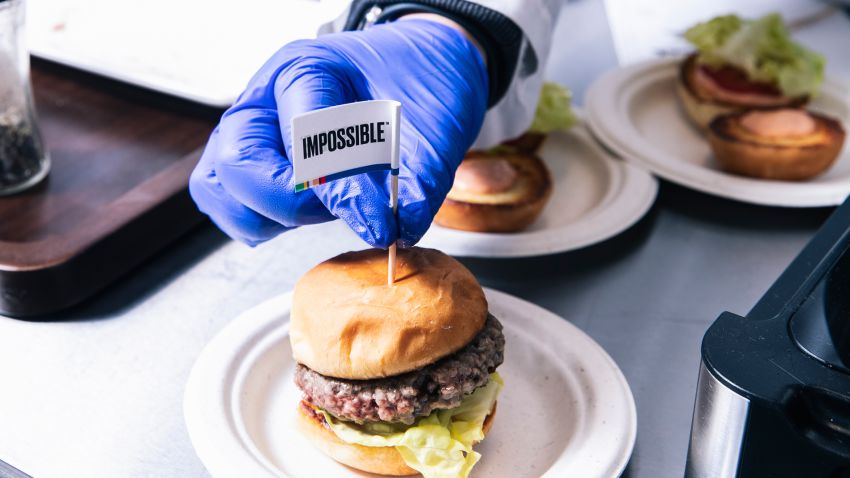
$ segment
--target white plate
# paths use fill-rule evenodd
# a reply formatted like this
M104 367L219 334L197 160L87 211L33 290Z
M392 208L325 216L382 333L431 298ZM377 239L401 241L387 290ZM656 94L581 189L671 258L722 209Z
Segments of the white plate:
M755 204L790 207L813 207L839 205L850 193L850 148L846 145L836 163L824 174L806 182L771 181L733 175L722 171L714 158L707 141L699 130L689 122L674 91L680 58L644 62L612 71L595 81L588 90L585 107L588 122L594 134L616 153L645 167L662 178L702 192ZM846 126L850 119L850 88L828 78L822 86L821 93L810 105L811 109L839 118Z
M503 322L506 338L505 362L499 369L507 385L499 399L498 415L489 436L476 448L483 456L472 476L496 478L553 477L611 478L619 476L629 460L636 437L636 411L630 388L618 367L599 345L569 322L537 306L497 291L486 290L491 312ZM313 448L294 429L294 419L300 394L293 382L293 363L288 337L289 293L261 304L239 316L210 342L198 359L189 378L184 399L184 412L192 444L208 470L216 477L354 477L373 476L340 465Z
M320 25L341 13L348 3L343 0L181 0L152 0L141 2L130 0L90 0L79 2L60 0L27 1L27 32L30 51L37 56L133 84L218 107L228 107L245 87L249 79L272 54L285 44L297 39L314 37Z
M451 255L470 257L525 257L559 253L586 247L617 235L638 221L651 208L657 193L657 180L643 169L614 158L604 151L590 135L584 125L578 125L567 131L550 134L538 153L551 172L553 180L553 194L540 216L528 229L517 233L482 233L456 230L433 225L421 242L421 246L439 249Z

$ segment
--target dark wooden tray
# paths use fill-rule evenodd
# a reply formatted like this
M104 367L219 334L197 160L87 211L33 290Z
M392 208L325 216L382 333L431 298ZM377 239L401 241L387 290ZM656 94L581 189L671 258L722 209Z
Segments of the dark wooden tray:
M193 106L189 103L37 60L33 64L32 79L40 125L52 160L52 169L47 179L38 186L22 194L0 198L0 314L15 316L32 316L56 311L89 297L202 221L187 192L188 177L220 112Z

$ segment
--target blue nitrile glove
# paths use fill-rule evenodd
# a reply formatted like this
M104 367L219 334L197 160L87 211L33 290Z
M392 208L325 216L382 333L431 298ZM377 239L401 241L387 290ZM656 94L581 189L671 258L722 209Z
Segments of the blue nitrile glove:
M230 236L253 246L294 227L328 221L336 217L345 221L362 239L373 246L386 247L398 239L402 248L414 245L426 231L451 186L455 170L480 130L487 104L488 80L481 52L459 31L429 20L411 19L373 27L365 31L346 32L290 43L277 52L254 77L233 106L227 110L212 135L190 181L190 191L199 208ZM290 122L293 116L324 107L371 99L392 99L402 102L398 222L389 207L389 171L383 171L356 175L296 193L292 176Z

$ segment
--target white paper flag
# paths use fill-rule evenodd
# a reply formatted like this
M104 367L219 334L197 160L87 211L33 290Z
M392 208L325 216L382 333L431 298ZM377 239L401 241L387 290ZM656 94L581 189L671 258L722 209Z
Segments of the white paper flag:
M299 191L340 178L375 170L391 170L394 175L398 175L398 137L400 117L400 102L388 100L372 100L331 107L303 114L293 118L291 123L295 190Z

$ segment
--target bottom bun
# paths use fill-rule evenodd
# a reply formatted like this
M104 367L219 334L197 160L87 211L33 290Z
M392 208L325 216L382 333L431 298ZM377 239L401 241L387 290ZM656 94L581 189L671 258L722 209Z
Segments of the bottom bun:
M831 167L841 152L846 135L840 122L832 118L808 111L808 115L816 122L816 129L810 134L798 137L761 137L749 131L740 124L745 114L731 114L718 117L710 125L708 138L715 157L724 170L737 174L762 179L792 181L806 180L821 174Z
M351 444L343 441L332 431L326 423L323 416L313 413L309 406L301 402L298 407L296 423L299 431L309 439L318 449L338 462L356 469L372 473L395 476L405 476L419 473L407 465L398 451L393 447L368 447L357 444ZM483 425L483 430L485 434L489 432L496 412L496 402Z

